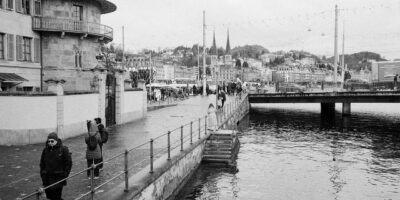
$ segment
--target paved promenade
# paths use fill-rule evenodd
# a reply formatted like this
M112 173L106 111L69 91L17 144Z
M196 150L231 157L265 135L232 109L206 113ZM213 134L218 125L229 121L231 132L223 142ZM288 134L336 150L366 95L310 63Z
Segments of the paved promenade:
M211 103L215 104L215 95L211 95L207 97L197 96L181 101L176 102L176 106L167 107L148 112L147 117L144 119L120 126L109 128L110 136L109 141L104 145L103 150L105 159L109 158L124 151L124 149L133 147L147 142L152 138L156 137L191 121L197 122L199 117L204 117L207 112L208 104ZM39 165L40 157L45 140L43 144L39 144L22 146L14 146L8 147L4 146L0 146L0 200L10 199L14 199L31 193L41 186L41 182L39 174ZM86 168L85 150L86 148L83 135L77 137L63 140L63 144L69 147L72 153L73 165L71 174ZM89 182L85 173L68 181L68 185L64 188L63 195L64 199L73 199L77 196L72 196L72 194L80 194L89 190ZM99 183L103 182L117 172L123 170L123 158L114 160L112 163L106 163L99 179L95 181ZM137 161L149 156L148 147L144 147L135 151L131 156ZM121 182L123 178L119 178L104 187L98 192L103 192ZM147 167L147 163L137 166L137 170ZM232 99L228 97L228 102Z

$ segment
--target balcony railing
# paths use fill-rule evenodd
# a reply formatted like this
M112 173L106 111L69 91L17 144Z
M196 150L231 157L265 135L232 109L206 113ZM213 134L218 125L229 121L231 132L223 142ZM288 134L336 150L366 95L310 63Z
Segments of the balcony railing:
M33 17L32 25L32 29L36 31L48 31L67 32L78 33L99 36L109 40L113 40L113 29L110 27L105 25L84 21L79 21L64 19L60 19L45 17Z

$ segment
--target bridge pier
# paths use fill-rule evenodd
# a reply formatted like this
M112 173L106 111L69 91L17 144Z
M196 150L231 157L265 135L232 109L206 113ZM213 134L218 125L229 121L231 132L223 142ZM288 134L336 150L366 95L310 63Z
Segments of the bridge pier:
M329 115L333 114L334 116L335 110L335 103L321 103L321 115Z
M349 102L343 102L342 105L342 114L343 116L347 116L351 115L351 103Z

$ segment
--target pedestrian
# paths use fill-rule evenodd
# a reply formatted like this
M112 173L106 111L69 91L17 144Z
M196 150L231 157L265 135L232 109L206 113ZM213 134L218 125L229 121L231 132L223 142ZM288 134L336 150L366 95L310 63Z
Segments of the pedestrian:
M101 161L101 156L102 158L100 145L102 142L101 137L99 133L98 128L94 121L93 120L89 122L90 124L90 128L87 135L85 137L85 142L87 145L86 156L87 162L87 166L88 168L92 166L92 164L95 164L96 166L94 170L94 178L97 179L99 178L99 174L100 166L98 165ZM90 173L90 170L91 169L87 170L87 175L89 179L91 175Z
M397 88L397 85L398 75L397 73L394 77L393 91L394 90L398 89Z
M207 129L212 131L216 131L218 127L218 123L217 119L216 110L213 104L211 103L210 103L208 108L207 123Z
M47 187L68 177L70 173L72 167L72 163L71 154L66 146L63 146L61 139L59 139L56 133L53 132L48 135L46 142L45 147L42 152L40 162L40 174L42 181L44 187ZM62 200L62 189L67 183L66 179L60 183L45 189L45 192L47 199L54 200Z
M93 120L95 120L98 130L99 133L101 138L101 143L99 143L100 147L101 155L101 163L99 167L102 168L103 168L103 152L102 148L104 144L108 141L108 136L109 136L108 132L103 124L102 125L101 118L96 118Z
M224 102L226 101L226 96L225 92L221 90L219 96L219 97L221 100L221 105L222 103L221 108L225 107L224 106Z

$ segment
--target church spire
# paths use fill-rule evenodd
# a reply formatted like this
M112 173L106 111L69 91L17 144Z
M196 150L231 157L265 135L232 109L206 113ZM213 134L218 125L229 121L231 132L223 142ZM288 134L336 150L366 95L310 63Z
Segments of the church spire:
M217 55L217 49L215 37L215 31L214 29L213 36L213 45L211 49L211 55Z
M227 37L226 50L225 55L228 55L229 54L230 56L231 52L230 44L229 35L229 29L228 27L227 33Z

